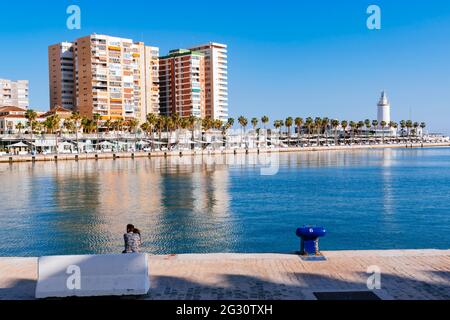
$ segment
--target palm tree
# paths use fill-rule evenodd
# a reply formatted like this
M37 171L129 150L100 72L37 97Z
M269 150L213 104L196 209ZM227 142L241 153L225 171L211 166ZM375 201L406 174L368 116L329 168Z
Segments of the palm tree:
M137 150L137 129L139 126L139 120L135 118L128 120L128 125L130 133L134 133L135 137L134 139L135 143L134 149Z
M350 121L349 125L351 129L351 146L353 143L353 141L355 133L355 128L357 128L357 123L353 121Z
M44 125L50 133L55 135L55 142L56 148L56 152L57 154L59 150L58 145L58 133L60 129L60 123L61 119L60 119L59 115L55 114L50 116L44 121Z
M407 131L407 135L409 140L411 128L413 127L413 122L411 120L407 120L405 126L406 124Z
M187 118L185 118L184 128L190 131L191 133L191 140L192 140L190 144L191 149L194 149L195 146L193 142L194 142L195 136L195 125L198 119L198 118L192 115Z
M381 120L382 136L382 142L384 145L385 139L385 129L387 125L387 122L383 120L382 122Z
M111 120L109 119L105 121L104 125L106 129L106 130L108 134L110 130L113 126L113 124Z
M261 121L264 125L264 129L266 129L267 122L268 124L269 122L269 118L267 116L263 116L261 119Z
M37 121L33 121L33 127L35 128L34 130L38 133L42 133L43 127L43 126L42 122Z
M154 113L149 113L151 114L147 114L146 118L148 125L148 130L146 130L150 133L151 143L151 149L153 152L154 146L154 138L153 133L154 129L157 124L158 120L158 115Z
M406 126L406 122L405 120L401 120L400 123L400 127L402 130L402 134L403 136Z
M424 130L426 128L426 124L425 122L421 122L420 127L422 129L421 132L422 140L423 142Z
M16 130L17 129L20 131L18 132L20 136L21 134L21 130L25 128L24 127L23 123L19 122L16 126Z
M182 119L178 113L174 113L171 117L171 123L172 127L175 132L176 138L175 145L178 145L179 143L179 130L181 126L181 119Z
M149 122L145 121L147 122L145 122L140 126L141 130L146 134L144 135L148 135L148 134L150 130L150 126Z
M248 126L248 120L244 116L240 116L238 119L238 121L242 128L245 135L246 129L247 124Z
M170 149L171 147L172 134L175 129L176 125L175 120L176 122L176 118L172 117L166 117L165 119L165 123L166 131L168 134L167 148Z
M362 129L363 128L365 124L364 125L364 121L359 121L357 124L357 129L359 130L357 130L359 134L360 137L360 141L361 143Z
M344 139L344 145L346 142L346 130L348 126L348 121L346 120L342 120L341 122L341 126L343 131Z
M67 120L64 120L63 126L69 133L73 133L74 131L75 126L73 121L69 119L65 119Z
M97 113L96 113L94 114L93 115L93 119L95 123L95 129L97 137L97 144L98 146L99 138L99 122L101 118L101 115Z
M162 145L161 141L162 139L162 130L163 130L165 126L166 120L167 117L164 115L160 115L162 116L157 117L156 122L156 127L158 131L159 148L161 151Z
M419 127L420 126L418 122L414 122L413 124L414 130L414 134L417 138L417 131L419 130L417 130Z
M339 126L339 121L340 120L334 119L332 120L331 121L331 125L334 131L334 136L335 146L337 146L337 129Z
M305 122L305 124L308 129L308 144L310 147L311 131L311 130L313 126L313 119L310 117L308 117Z
M113 129L116 135L117 151L120 152L120 137L119 133L123 130L124 122L124 121L121 117L113 122Z
M231 127L232 125L228 122L226 123L222 126L223 143L223 147L226 147L227 143L227 132Z
M388 124L389 129L392 130L392 128L396 128L396 124L397 125L394 121L390 121ZM392 139L393 138L389 139L392 140Z
M34 110L30 109L28 109L25 113L25 117L28 121L28 125L30 126L30 136L31 152L33 148L33 135L34 125L38 115L37 114Z
M303 118L299 117L296 117L294 121L295 124L297 128L297 138L298 136L297 145L298 145L300 141L300 136L302 132Z
M79 152L79 141L78 134L80 123L80 121L82 118L79 112L73 112L70 118L74 123L75 127L76 138L77 152L78 154Z
M256 130L256 128L258 123L258 119L255 117L251 119L251 123L252 125L254 130Z
M393 123L393 127L396 131L397 133L398 131L398 125L399 127L398 123L394 122Z
M290 144L291 128L294 122L294 121L292 117L287 117L285 121L285 125L287 129L288 139L288 147Z
M366 137L368 142L369 140L369 132L372 125L370 119L366 119L364 122L364 123L366 127Z
M321 125L323 129L324 135L325 133L326 144L328 144L328 127L330 122L329 118L326 117L322 119L322 121Z
M320 117L316 117L314 121L314 125L316 129L317 137L317 146L321 145L320 144L320 137L322 125L322 119Z
M246 135L246 127L248 124L248 120L244 116L240 116L238 119L238 121L241 126L242 127L244 136ZM248 147L247 142L247 138L246 141L246 148Z
M279 129L282 127L281 121L280 120L276 120L273 122L273 126L276 127L274 128L278 130Z

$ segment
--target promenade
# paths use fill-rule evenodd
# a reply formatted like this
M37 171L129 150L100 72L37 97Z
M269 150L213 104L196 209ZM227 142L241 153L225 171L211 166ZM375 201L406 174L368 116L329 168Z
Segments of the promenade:
M263 148L259 149L255 148L243 149L245 148L235 149L199 150L191 151L187 150L181 151L161 151L157 150L149 152L125 152L93 153L67 154L54 154L42 155L40 154L35 156L29 155L0 156L0 163L7 163L45 161L70 161L91 160L129 158L169 157L174 156L214 155L227 154L263 153L292 152L311 152L340 150L342 151L349 150L364 150L390 148L417 148L450 147L450 143L447 142L443 143L431 143L395 144L363 145L341 146L300 147L276 148Z
M268 300L272 299L291 300L316 300L316 292L333 292L368 291L366 284L368 278L367 269L371 266L377 266L381 272L381 289L373 291L379 298L389 300L394 299L411 300L450 299L450 250L391 250L387 251L342 251L324 252L327 261L303 261L298 255L280 254L205 254L149 256L149 272L151 279L151 289L148 295L140 299L161 300L194 300L247 299ZM37 275L37 258L0 258L0 299L33 299Z

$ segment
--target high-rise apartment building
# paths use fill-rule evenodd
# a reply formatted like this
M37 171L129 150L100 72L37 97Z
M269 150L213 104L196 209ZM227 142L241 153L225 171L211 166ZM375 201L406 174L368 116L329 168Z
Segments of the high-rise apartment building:
M17 107L24 109L27 109L29 106L29 82L26 80L13 81L4 79L0 79L0 107L8 106Z
M137 118L141 123L145 121L147 113L159 113L159 79L158 75L159 49L155 47L144 46L144 43L122 38L93 34L76 40L72 45L73 77L74 81L73 100L73 110L79 111L82 116L92 117L93 114L99 114L102 120L130 119ZM64 70L61 61L70 63L68 54L58 62L58 55L62 55L63 50L58 48L70 47L66 42L49 48L50 72L50 87L52 102L67 107L56 97L63 96L63 86L65 77L70 78L70 70Z
M74 62L74 44L69 42L64 42L62 43L53 45L48 48L50 97L50 108L54 108L56 106L61 106L70 110L74 110L75 102L75 85Z
M206 116L205 56L202 53L189 50L180 49L170 51L169 55L160 58L159 64L160 92L160 114L167 115L177 114L183 117L195 116L201 118Z
M229 116L228 111L228 65L227 46L223 44L215 43L212 42L207 44L189 48L189 50L200 52L204 54L205 58L205 79L206 101L206 116L226 122Z

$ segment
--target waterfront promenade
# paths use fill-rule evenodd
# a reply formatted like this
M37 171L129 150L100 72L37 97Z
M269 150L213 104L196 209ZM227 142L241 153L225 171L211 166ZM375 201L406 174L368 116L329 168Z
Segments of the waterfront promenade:
M32 162L37 161L70 161L91 160L129 158L167 157L176 156L212 155L229 154L262 153L291 152L311 152L341 150L364 150L390 148L420 148L443 147L450 147L450 142L435 142L433 143L419 143L397 144L360 145L358 144L342 146L297 147L275 148L251 148L204 150L199 150L191 151L187 150L181 151L161 151L157 150L149 152L116 152L67 154L27 155L12 155L0 157L0 163Z
M289 300L315 300L314 292L367 291L367 269L371 266L379 266L381 273L381 289L374 291L379 298L389 300L395 299L410 300L450 299L450 250L390 250L386 251L343 251L323 252L328 260L319 262L303 261L299 256L292 254L205 254L149 256L149 272L151 280L151 288L149 294L141 299L160 300L202 300L239 299L268 300L272 299ZM0 258L0 299L34 299L34 293L37 277L37 258Z

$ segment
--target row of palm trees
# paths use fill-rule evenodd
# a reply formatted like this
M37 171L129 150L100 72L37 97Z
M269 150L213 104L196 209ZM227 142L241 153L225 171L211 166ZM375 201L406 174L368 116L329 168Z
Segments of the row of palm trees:
M81 129L86 133L90 133L102 131L125 131L134 132L139 128L144 132L151 133L156 131L161 132L168 132L180 129L193 129L200 125L204 132L212 129L226 131L234 125L235 121L232 117L225 124L220 120L215 120L208 117L202 119L193 116L181 118L177 113L171 116L152 114L147 115L146 122L140 125L138 119L123 120L123 119L100 121L101 117L99 114L94 114L92 118L82 117L79 112L74 112L69 119L65 119L61 127L61 118L57 114L50 116L43 122L36 121L38 114L33 110L27 110L25 116L28 121L28 127L34 132L42 132L43 129L50 133L54 133L59 131L63 128L69 132L75 132ZM284 120L274 120L273 125L274 129L286 128L286 133L290 136L292 127L295 125L297 132L301 133L306 131L309 134L315 133L319 134L324 133L328 130L336 130L340 128L346 132L351 131L361 134L363 129L367 132L371 129L380 128L384 129L401 128L408 136L412 133L416 133L419 127L423 129L426 127L425 121L420 123L409 120L403 120L398 123L392 121L388 123L382 121L380 124L377 120L351 121L316 117L316 118L309 117L305 119L298 117L295 118L289 117ZM264 116L259 119L255 117L250 120L252 127L256 130L260 120L265 130L269 121L269 116ZM238 122L245 132L249 123L248 119L243 116L239 116ZM26 129L20 124L16 127L20 130Z
M225 138L227 131L236 124L234 118L229 118L225 123L208 117L204 118L191 117L180 117L177 113L171 116L148 114L144 123L140 124L137 119L126 120L122 119L101 121L101 116L95 113L92 118L83 117L77 112L73 112L70 118L62 120L58 114L50 115L43 123L36 120L38 116L34 110L27 110L25 116L28 121L27 126L32 139L33 133L45 132L57 135L63 131L76 134L77 144L79 131L86 133L115 132L128 132L137 134L138 130L153 138L156 134L162 141L162 133L166 133L167 140L171 142L173 133L182 129L191 131L192 140L194 140L194 130L202 129L202 134L211 130L221 131ZM337 144L338 133L345 138L349 137L353 140L357 135L362 136L364 131L367 137L377 129L382 129L383 141L386 129L392 130L400 128L403 135L417 135L419 127L423 130L426 126L425 122L420 123L409 120L403 120L398 123L392 121L388 123L383 121L379 124L378 120L352 121L316 117L316 118L288 117L284 120L273 120L273 127L279 131L281 136L285 135L290 140L294 126L299 135L307 134L309 138L316 136L318 145L321 138L328 138L329 133L333 132ZM259 119L255 117L249 121L246 117L240 116L237 120L245 135L249 122L259 136L260 132L259 123L266 129L270 120L268 116L264 116ZM16 127L20 130L26 129L21 124ZM287 131L282 132L283 126Z
M362 133L364 127L366 132L372 129L374 130L380 128L385 130L399 127L409 135L415 132L416 134L419 127L423 129L427 126L425 122L414 122L410 120L402 120L399 124L393 121L388 123L384 121L378 122L378 120L352 121L324 118L317 117L314 119L311 117L306 118L306 120L300 117L293 118L289 117L284 120L275 120L272 125L277 129L285 127L289 136L291 132L291 128L295 125L299 133L306 131L310 134L315 132L318 134L325 133L328 129L336 130L340 128L346 132L351 131ZM243 129L248 125L248 120L244 117L240 117L238 120ZM254 129L256 129L259 122L259 118L252 118L251 123ZM261 120L265 127L269 121L269 117L265 116L261 118Z

